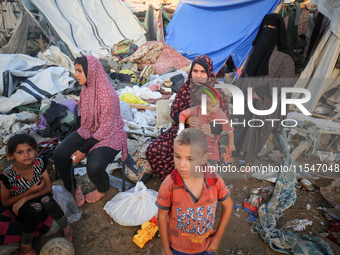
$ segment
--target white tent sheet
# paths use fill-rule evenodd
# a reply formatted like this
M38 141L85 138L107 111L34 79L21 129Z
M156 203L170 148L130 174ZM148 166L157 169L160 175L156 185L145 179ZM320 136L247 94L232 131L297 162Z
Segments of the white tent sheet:
M338 0L313 0L310 2L316 5L317 5L318 11L325 15L330 21L331 23L331 30L340 40L340 1Z
M2 10L1 13L2 17L0 20L0 31L4 31L7 32L10 30L14 30L19 23L19 17L16 17L13 11L15 10L15 3L10 3L6 1L2 1L1 6Z
M136 17L118 0L88 0L72 1L50 0L31 0L37 7L47 18L61 38L68 46L75 57L85 54L89 54L98 57L104 56L113 45L124 39L133 39L135 44L140 45L147 41L144 35L145 31L140 25Z
M25 78L31 77L35 75L39 72L39 69L45 66L45 61L22 54L0 54L0 96L9 97L16 88L19 82L18 78Z
M340 41L338 37L329 29L324 35L317 48L301 75L294 87L306 88L311 92L312 96L310 100L306 103L304 105L308 110L312 112L315 108L321 96L326 92L340 84L340 69L334 67L340 52Z
M23 82L20 85L17 89L16 92L9 97L0 97L0 113L8 113L15 107L32 103L37 102L44 98L48 98L55 94L65 90L73 79L69 76L69 72L66 68L58 67L50 67L42 71L32 77L27 79Z

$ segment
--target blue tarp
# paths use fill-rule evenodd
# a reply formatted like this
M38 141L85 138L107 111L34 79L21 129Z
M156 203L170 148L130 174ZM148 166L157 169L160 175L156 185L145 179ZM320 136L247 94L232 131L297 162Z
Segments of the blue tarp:
M214 72L217 73L222 67L229 55L232 55L236 67L239 68L245 60L251 48L252 44L262 20L265 15L272 12L282 0L235 0L223 1L219 0L209 1L197 0L194 4L187 0L183 0L178 6L172 19L166 29L166 34L165 42L192 61L196 56L203 54L207 55L212 58L214 65Z

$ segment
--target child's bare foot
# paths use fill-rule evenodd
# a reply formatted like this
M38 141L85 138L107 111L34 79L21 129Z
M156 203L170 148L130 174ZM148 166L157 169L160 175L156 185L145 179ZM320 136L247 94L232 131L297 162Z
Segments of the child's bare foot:
M72 243L73 241L72 231L73 233L72 228L69 224L67 227L63 229L63 236L70 240Z
M104 193L102 193L97 190L95 190L91 192L86 195L85 194L85 198L86 202L90 203L94 203L101 199L103 197L108 193L110 189Z
M77 186L75 193L75 198L77 206L80 207L84 205L85 199L84 201L84 196L81 189L81 186Z
M34 249L33 251L32 245L25 245L21 244L19 255L37 255L36 251Z

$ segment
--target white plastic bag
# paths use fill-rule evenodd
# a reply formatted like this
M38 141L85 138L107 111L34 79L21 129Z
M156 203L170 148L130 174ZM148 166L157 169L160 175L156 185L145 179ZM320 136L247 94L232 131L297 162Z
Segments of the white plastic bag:
M104 209L113 220L119 224L123 226L136 226L141 225L152 218L153 216L158 214L158 209L155 203L157 198L158 192L147 188L142 182L138 182L135 187L127 191L119 193L106 203Z
M74 198L69 191L68 191L62 186L58 185L54 185L52 188L54 201L55 200L57 202L63 211L68 220L70 224L75 222L79 220L82 214L82 210L78 207Z
M75 200L69 191L67 191L63 186L57 185L53 185L55 186L52 186L53 197L54 199L59 205L63 211L68 220L70 224L75 222L79 220L82 214L82 210L77 205ZM48 236L57 232L59 228L58 224L54 221L52 221L52 223L48 232L46 235Z

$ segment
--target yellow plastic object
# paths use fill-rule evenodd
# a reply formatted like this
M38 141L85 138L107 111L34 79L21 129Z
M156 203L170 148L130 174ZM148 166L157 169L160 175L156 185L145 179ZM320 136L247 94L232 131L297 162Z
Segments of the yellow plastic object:
M141 227L141 229L137 231L137 235L136 233L133 238L133 242L141 248L143 248L146 243L153 238L156 234L159 235L158 228L158 222L155 216L151 219L152 220L144 223Z
M128 92L120 96L120 100L130 104L143 104L147 105L149 103L147 103L141 99L142 98L135 96L132 92Z

